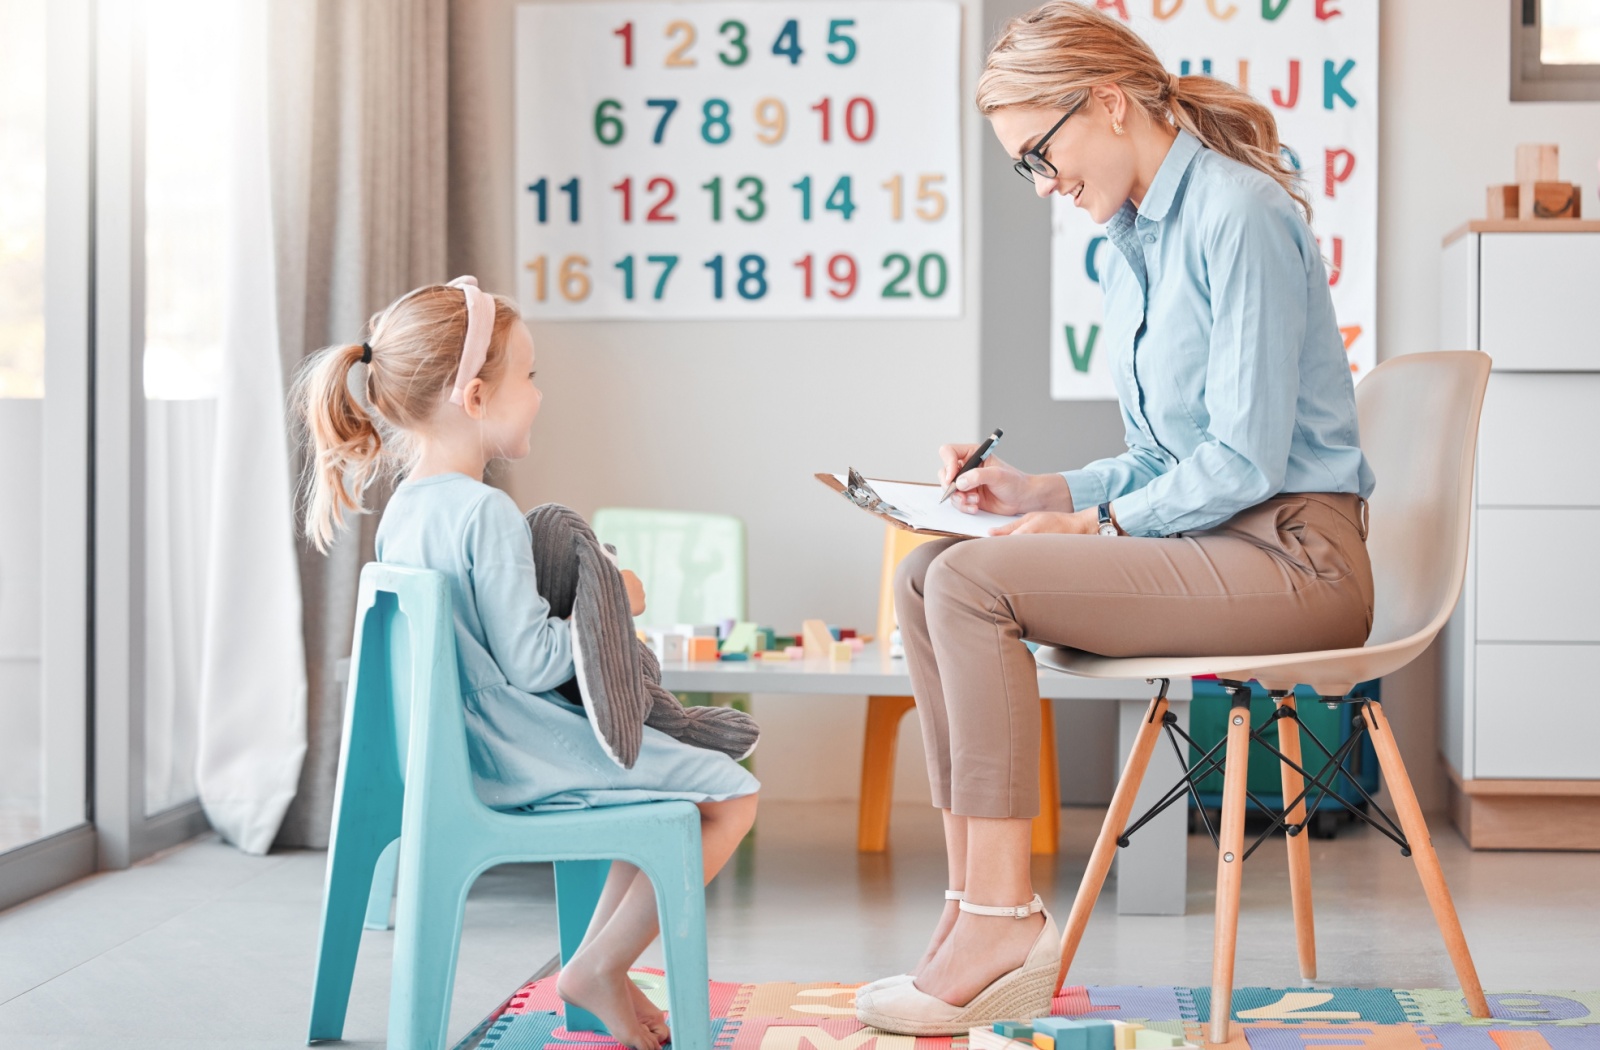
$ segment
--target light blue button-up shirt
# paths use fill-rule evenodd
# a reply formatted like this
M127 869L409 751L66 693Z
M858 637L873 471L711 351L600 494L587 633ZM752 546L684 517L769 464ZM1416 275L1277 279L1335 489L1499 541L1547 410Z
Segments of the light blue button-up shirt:
M1353 382L1317 241L1292 198L1269 176L1202 146L1196 138L1181 129L1138 209L1130 201L1107 223L1107 236L1119 251L1106 253L1100 276L1104 295L1103 344L1108 351L1125 427L1128 452L1064 473L1077 510L1111 501L1118 524L1132 536L1162 536L1207 529L1281 492L1341 492L1370 496L1375 478L1359 446Z

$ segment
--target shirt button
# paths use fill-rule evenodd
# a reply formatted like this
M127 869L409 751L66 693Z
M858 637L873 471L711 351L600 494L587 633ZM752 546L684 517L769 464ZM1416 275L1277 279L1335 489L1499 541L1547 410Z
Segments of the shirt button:
M1151 244L1155 243L1157 239L1154 234L1146 234L1144 238L1145 242Z

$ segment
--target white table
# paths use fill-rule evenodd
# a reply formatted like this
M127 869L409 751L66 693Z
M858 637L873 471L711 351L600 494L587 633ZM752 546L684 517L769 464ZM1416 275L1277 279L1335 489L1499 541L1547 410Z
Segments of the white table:
M809 660L674 662L662 664L663 685L671 691L754 694L913 695L905 660L891 658L875 644L868 644L850 663L833 663ZM1185 911L1187 830L1186 806L1180 802L1142 828L1117 857L1117 910L1120 914L1181 915ZM1041 669L1039 677L1041 697L1079 701L1111 701L1119 704L1119 766L1126 759L1155 688L1141 680L1095 681ZM1133 812L1140 814L1183 775L1177 757L1168 746L1161 746L1153 757ZM1186 729L1189 720L1190 680L1173 680L1168 694L1171 710Z

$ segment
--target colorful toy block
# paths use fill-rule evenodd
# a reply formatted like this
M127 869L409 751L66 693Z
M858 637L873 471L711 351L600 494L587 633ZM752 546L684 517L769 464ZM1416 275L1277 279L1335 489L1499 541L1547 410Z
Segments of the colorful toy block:
M1110 1025L1099 1021L1092 1022L1056 1017L1037 1018L1032 1022L1033 1034L1033 1044L1040 1050L1091 1050L1092 1045L1109 1047L1112 1034ZM1091 1043L1091 1028L1096 1031L1097 1038Z
M1141 1028L1136 1034L1135 1046L1136 1050L1175 1050L1190 1046L1183 1037L1173 1035L1169 1033L1149 1028Z
M759 654L763 660L770 661L787 661L791 659L791 650L787 649L768 649Z
M1009 1038L988 1027L970 1028L968 1039L968 1050L1031 1050L1032 1044L1015 1038Z
M741 622L736 624L728 631L721 644L721 650L724 654L731 653L749 653L755 651L757 646L757 633L756 624L749 622Z
M840 630L840 640L849 640L858 636L858 632L854 629L845 628Z
M993 1031L1009 1039L1027 1041L1031 1041L1034 1029L1029 1025L1018 1022L1001 1022L993 1025Z
M847 663L852 660L854 652L849 643L840 641L832 643L829 647L829 658L831 663Z
M689 637L682 633L662 631L653 631L650 635L649 645L655 652L660 662L680 662L687 659Z
M715 661L718 657L718 646L717 639L713 636L697 636L689 640L689 660L693 662Z
M1145 1027L1139 1023L1113 1020L1111 1023L1114 1029L1114 1050L1136 1050L1137 1033Z
M1084 1018L1079 1022L1085 1029L1087 1050L1115 1050L1115 1033L1114 1026L1108 1020Z
M719 655L719 659L723 661L738 662L749 661L751 658L751 654L743 652L724 652Z
M808 658L821 659L827 658L834 639L827 625L822 620L808 620L803 623L800 642Z

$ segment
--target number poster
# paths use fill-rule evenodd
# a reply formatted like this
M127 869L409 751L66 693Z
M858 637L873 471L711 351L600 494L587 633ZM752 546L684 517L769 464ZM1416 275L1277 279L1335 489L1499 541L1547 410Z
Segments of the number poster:
M1100 9L1122 20L1147 40L1172 72L1210 74L1249 91L1274 114L1286 153L1301 171L1313 211L1313 226L1329 271L1332 300L1356 380L1375 366L1377 191L1378 0L1096 0ZM1051 362L1051 391L1055 400L1114 399L1109 363L1099 342L1103 303L1097 275L1108 254L1117 251L1098 226L1066 198L1053 199Z
M950 0L881 0L871 3L795 0L785 3L524 3L516 15L516 137L518 298L529 319L956 317L963 307L959 6Z

